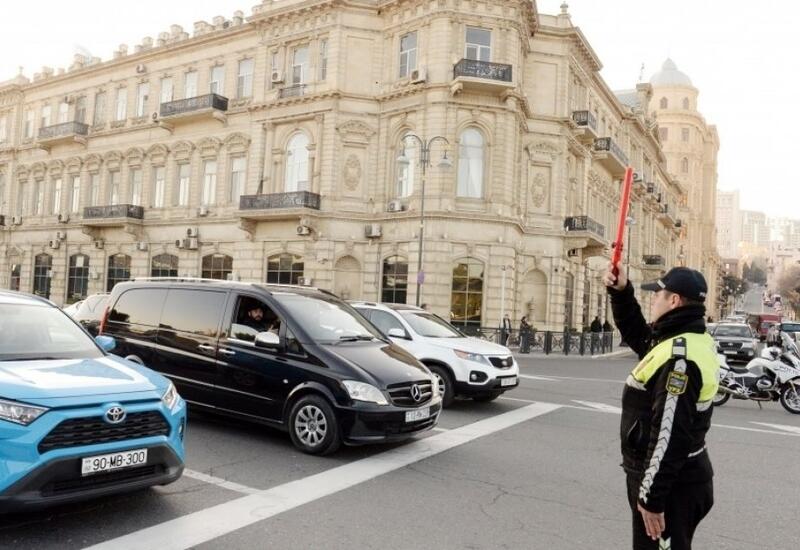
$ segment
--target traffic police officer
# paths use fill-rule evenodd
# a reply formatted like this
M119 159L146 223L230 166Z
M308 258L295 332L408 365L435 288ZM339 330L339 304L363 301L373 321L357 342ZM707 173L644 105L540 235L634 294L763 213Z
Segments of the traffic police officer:
M695 529L713 505L713 472L704 438L711 424L712 398L717 391L719 366L714 342L706 332L704 304L708 290L704 277L698 271L683 267L673 268L662 278L640 288L655 292L651 301L651 326L646 323L630 283L620 268L616 275L611 265L603 278L609 292L616 326L640 361L628 377L622 394L621 444L628 496L633 518L633 546L635 550L658 549L689 550Z

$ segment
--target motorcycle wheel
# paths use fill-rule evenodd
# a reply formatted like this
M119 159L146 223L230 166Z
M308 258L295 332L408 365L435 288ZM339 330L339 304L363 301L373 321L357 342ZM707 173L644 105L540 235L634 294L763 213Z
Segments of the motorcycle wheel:
M731 393L717 392L713 398L712 397L712 402L713 406L718 407L723 405L731 398Z
M781 405L789 412L793 414L800 414L800 386L796 381L794 385L787 383L784 387L781 393L780 398Z

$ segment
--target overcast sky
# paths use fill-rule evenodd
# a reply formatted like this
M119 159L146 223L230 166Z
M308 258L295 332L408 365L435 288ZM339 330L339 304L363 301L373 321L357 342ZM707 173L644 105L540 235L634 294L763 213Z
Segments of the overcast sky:
M700 108L709 122L717 125L721 141L719 161L719 189L741 189L743 208L762 210L771 216L800 217L800 192L792 166L799 153L796 143L798 65L794 40L800 5L786 0L764 0L758 3L723 2L718 0L670 0L666 2L635 0L571 0L569 9L573 23L581 28L604 64L603 76L613 89L632 88L638 81L641 65L645 63L645 81L658 70L666 57L671 57L700 91ZM146 36L155 37L176 22L191 34L193 22L223 15L229 19L237 8L249 15L256 0L86 0L75 2L28 0L24 2L4 0L0 42L0 81L12 78L21 65L29 78L45 64L56 68L69 66L77 45L106 61L121 42L129 45L129 51ZM562 0L536 0L542 13L557 14Z

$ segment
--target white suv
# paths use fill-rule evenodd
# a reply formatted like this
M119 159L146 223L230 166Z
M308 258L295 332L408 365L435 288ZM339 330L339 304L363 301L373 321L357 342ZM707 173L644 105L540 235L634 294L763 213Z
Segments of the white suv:
M448 407L456 396L470 397L477 401L485 402L494 400L504 392L518 385L519 367L508 348L476 338L466 336L438 316L417 307L400 304L380 304L372 302L357 301L349 303L395 343L413 355L438 378L438 384L444 407Z

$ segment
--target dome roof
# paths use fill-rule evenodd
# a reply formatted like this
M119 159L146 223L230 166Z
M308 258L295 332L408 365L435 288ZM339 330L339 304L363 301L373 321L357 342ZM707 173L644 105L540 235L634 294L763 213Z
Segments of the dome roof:
M662 64L662 69L651 77L650 82L653 86L692 86L692 83L689 77L684 73L678 70L676 64L669 58Z

